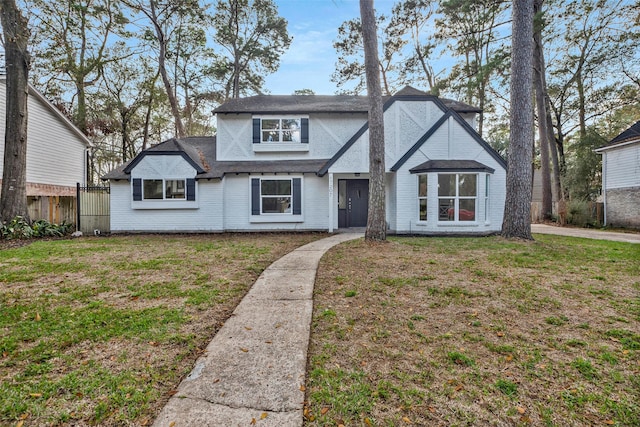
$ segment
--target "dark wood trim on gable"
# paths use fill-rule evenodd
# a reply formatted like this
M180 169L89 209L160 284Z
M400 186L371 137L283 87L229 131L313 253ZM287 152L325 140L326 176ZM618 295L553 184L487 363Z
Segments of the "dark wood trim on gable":
M197 173L202 173L207 172L200 166L183 151L143 151L130 163L123 170L123 172L129 174L134 167L146 156L167 155L172 156L179 155L192 166L196 169Z

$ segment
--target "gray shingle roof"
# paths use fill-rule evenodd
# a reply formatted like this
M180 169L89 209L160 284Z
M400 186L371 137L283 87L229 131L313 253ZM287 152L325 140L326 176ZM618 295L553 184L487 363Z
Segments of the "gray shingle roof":
M214 110L217 114L234 113L288 114L299 113L366 113L368 109L368 100L367 96L343 95L259 95L250 97L229 100ZM405 98L409 97L424 98L437 98L447 107L459 113L478 113L482 111L478 108L458 101L435 96L408 86L398 92L392 97L384 97L385 103L393 98Z
M317 173L329 159L299 160L257 161L216 161L216 137L190 137L179 139L173 138L153 146L141 153L135 158L113 170L102 177L103 180L130 180L130 172L141 159L148 155L168 155L177 154L185 156L199 170L196 179L219 179L228 174L253 173Z
M430 160L409 170L411 173L436 172L442 172L469 171L494 173L496 170L474 160Z
M624 142L634 139L640 139L640 120L633 125L617 136L610 141L608 145L613 145Z

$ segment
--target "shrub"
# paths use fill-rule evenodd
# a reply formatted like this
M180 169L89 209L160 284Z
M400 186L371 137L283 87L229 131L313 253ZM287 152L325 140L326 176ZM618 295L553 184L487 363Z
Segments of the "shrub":
M30 223L22 217L18 216L7 223L3 223L0 227L0 238L5 239L25 239L32 238L55 237L61 237L73 232L73 225L65 222L61 224L53 224L45 220L38 220Z

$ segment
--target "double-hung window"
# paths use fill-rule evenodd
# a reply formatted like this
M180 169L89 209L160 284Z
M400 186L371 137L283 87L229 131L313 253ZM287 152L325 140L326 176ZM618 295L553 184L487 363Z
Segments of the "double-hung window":
M299 143L301 140L301 120L298 118L275 118L271 119L261 119L261 142L274 142Z
M301 178L263 177L265 178L251 178L251 214L255 216L261 215L272 216L289 216L301 215Z
M418 192L419 214L419 221L427 221L428 217L427 216L427 205L428 207L427 197L428 193L427 186L428 181L426 173L425 175L418 175Z
M477 192L477 174L463 174L443 173L438 175L438 195L439 221L476 221Z

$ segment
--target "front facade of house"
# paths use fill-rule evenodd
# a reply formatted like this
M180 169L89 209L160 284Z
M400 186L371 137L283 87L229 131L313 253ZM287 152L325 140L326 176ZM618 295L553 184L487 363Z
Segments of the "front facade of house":
M31 197L54 196L76 196L76 183L84 184L86 180L86 159L87 151L91 144L89 140L57 109L41 94L29 85L28 105L27 154L27 196ZM0 76L0 117L6 117L6 103L5 76ZM0 142L0 159L4 157L4 138ZM4 136L5 119L0 124L0 131ZM3 164L0 160L0 180L2 179Z
M368 144L367 101L363 96L258 96L230 101L216 109L218 130L216 137L196 137L166 141L145 151L131 161L105 176L111 183L111 232L150 231L202 232L294 230L317 230L333 232L340 229L367 226L369 165ZM401 234L489 234L501 229L505 193L506 165L503 159L480 138L473 128L476 110L468 105L440 99L409 87L385 101L384 113L386 157L386 213L389 232Z
M603 156L602 163L602 190L605 212L605 225L619 227L640 228L640 120L616 137L608 145L595 150Z

